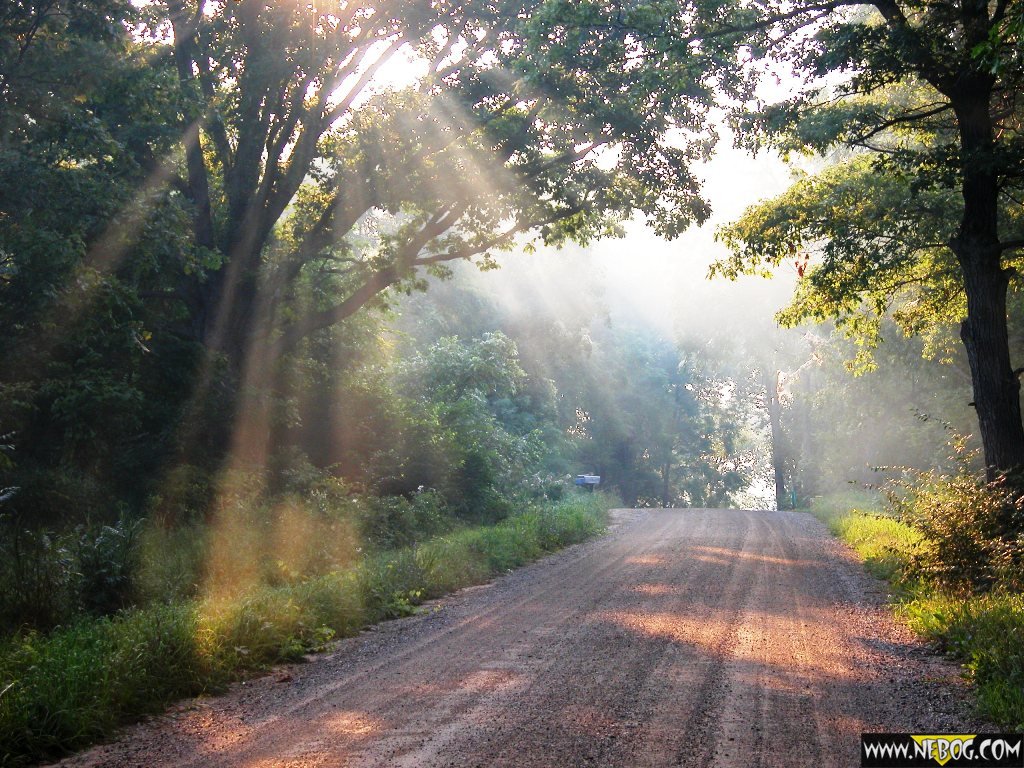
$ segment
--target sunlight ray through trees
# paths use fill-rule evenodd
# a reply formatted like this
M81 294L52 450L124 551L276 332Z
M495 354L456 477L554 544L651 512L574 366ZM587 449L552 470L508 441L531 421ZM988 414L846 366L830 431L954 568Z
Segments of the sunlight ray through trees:
M1014 2L878 0L874 2L593 0L13 0L0 14L0 647L7 638L66 640L56 628L83 622L84 632L136 632L152 615L217 668L198 677L216 682L277 658L290 658L374 619L406 615L430 593L470 584L597 532L607 506L803 508L850 482L876 484L885 471L935 479L936 498L970 510L969 495L993 492L972 470L996 479L1024 465L1018 382L1024 338L1021 92L1020 14ZM983 542L1013 574L1022 523L1008 505ZM709 263L713 277L783 272L772 287L735 290L702 279ZM915 523L941 549L946 508ZM572 484L580 473L602 476L594 495ZM162 697L196 689L171 684Z

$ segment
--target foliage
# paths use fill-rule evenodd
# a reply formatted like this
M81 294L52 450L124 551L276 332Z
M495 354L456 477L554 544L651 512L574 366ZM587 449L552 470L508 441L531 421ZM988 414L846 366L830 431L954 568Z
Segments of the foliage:
M880 324L883 342L871 353L876 365L851 376L849 367L864 349L827 327L804 332L803 354L784 361L783 429L789 449L794 482L807 496L836 492L851 482L876 485L883 480L877 468L897 466L923 471L956 469L946 446L951 434L970 434L977 416L969 406L970 376L963 354L959 350L949 363L923 357L923 340L904 337L891 321ZM836 440L836 434L856 436L853 440ZM971 448L978 444L975 437L970 438Z
M444 500L437 491L425 490L413 494L410 498L402 496L388 496L371 499L359 507L360 515L357 524L361 540L374 547L385 549L393 549L412 546L421 540L431 538L449 531L454 527L455 522Z
M595 345L585 369L584 388L571 429L582 467L590 467L617 488L629 505L688 506L727 506L748 481L737 461L741 439L741 405L723 395L726 380L715 368L714 356L706 349L668 340L651 331L628 327L594 334Z
M256 584L291 584L348 566L365 553L410 546L468 523L493 522L509 517L515 509L564 492L564 478L555 478L548 467L564 459L545 438L557 431L553 385L537 388L519 365L516 345L501 333L485 333L475 340L444 336L403 362L372 358L352 361L339 376L373 376L375 399L365 411L344 400L352 440L346 440L346 460L331 473L312 465L298 445L315 445L319 434L283 434L266 470L241 469L216 473L191 465L177 465L145 503L146 522L131 513L110 524L92 523L78 528L42 527L25 522L26 514L8 519L5 545L10 550L0 577L4 595L3 630L26 626L46 629L88 615L111 613L120 608L193 599L203 593L231 596ZM29 494L103 510L101 492L95 501L74 486L65 491L52 473L29 479ZM326 375L321 386L333 388L333 376ZM372 434L380 439L363 441L356 436Z
M1021 541L1018 534L1021 513L1019 493L1004 478L991 483L969 468L970 454L964 451L962 441L953 441L954 455L949 469L915 470L903 468L898 476L887 480L876 493L884 496L889 509L883 514L862 510L848 496L833 494L815 502L814 511L827 522L833 532L853 545L881 577L913 583L924 582L949 595L968 595L996 590L1021 591L1024 586L1024 568L1021 561ZM879 495L862 498L868 511L880 507Z
M628 8L609 2L566 3L561 0L405 4L382 10L371 3L350 3L338 14L321 7L245 1L211 6L183 2L146 6L138 28L151 59L175 72L186 165L179 182L193 208L192 237L202 252L216 254L209 267L182 276L184 310L199 319L198 337L206 346L242 362L253 339L265 339L277 325L285 349L381 300L385 288L416 289L425 272L444 274L443 262L479 257L488 266L495 251L507 250L521 233L550 244L615 234L620 219L640 210L669 236L708 214L687 164L705 155L712 141L698 133L715 98L711 86L737 94L744 80L723 70L732 54L728 45L689 46L661 30L686 23L688 18L659 2L642 2ZM421 67L406 87L383 84L374 75L403 54ZM188 129L199 115L210 115L196 141ZM245 283L246 291L226 291L229 282ZM259 291L262 271L271 290Z
M742 141L752 147L771 145L787 152L825 153L840 149L839 164L797 184L781 198L752 208L738 224L722 233L734 257L719 270L732 275L790 261L806 277L792 307L781 315L786 322L833 316L854 335L873 343L880 320L890 308L906 330L917 333L941 323L962 320L960 336L969 362L988 479L1024 464L1024 435L1006 317L1009 286L1016 283L1016 253L1021 249L1020 184L1023 159L1019 106L1011 95L1020 91L1024 74L1018 54L1020 28L1011 3L971 3L949 0L926 4L879 0L858 10L797 2L794 7L767 4L757 25L767 52L807 77L808 86L788 99L735 115Z
M138 499L140 481L168 449L168 418L176 414L182 391L173 384L190 367L178 341L151 338L153 324L169 320L164 304L146 305L138 293L160 286L159 270L190 257L182 200L172 189L154 189L153 178L168 176L161 163L171 155L177 132L159 68L140 67L128 26L137 18L133 4L114 0L76 0L72 2L16 3L3 16L4 35L0 50L0 180L0 327L0 420L18 435L19 460L12 476L23 491L9 510L31 525L117 519L117 501ZM70 506L46 495L47 473L53 481L85 476L99 493ZM153 366L150 354L160 355L160 367Z
M48 532L32 532L10 528L8 522L3 540L3 623L6 628L24 625L50 627L60 623L66 616L73 615L77 606L77 594L75 574L70 549Z
M972 473L962 470L952 475L937 472L917 473L890 486L887 494L900 519L922 534L924 545L915 555L910 565L912 572L935 581L947 590L960 593L986 591L996 587L1017 591L1024 589L1024 540L1021 536L1021 501L1019 493L1004 478L991 483Z
M539 471L545 451L529 415L535 404L519 395L527 376L518 363L518 352L514 343L501 333L486 333L481 338L464 342L454 337L442 338L421 355L415 355L396 372L398 387L411 395L414 410L420 410L420 418L435 425L436 439L452 465L447 476L435 480L440 487L447 489L450 501L457 514L468 520L495 521L507 516L524 478Z
M406 515L453 514L467 521L494 521L507 515L512 504L537 496L560 449L558 417L554 409L556 391L551 383L530 378L520 367L517 345L499 331L482 331L477 335L412 338L410 349L380 351L339 374L328 372L306 392L297 392L304 405L298 416L304 425L285 438L291 449L308 453L356 488L383 497L403 497L412 507L397 498L366 509L365 522L372 529L374 513L397 520ZM405 533L391 524L391 534L363 532L370 537L419 535L414 528ZM331 428L328 432L315 422L308 427L304 424L316 415ZM336 399L338 391L345 391L346 398Z
M563 270L573 282L553 281L554 301L537 287L551 278L535 276L531 269L509 264L494 280L502 282L502 296L489 295L487 285L493 276L468 274L469 268L457 270L454 282L432 286L430 292L402 303L403 314L395 328L400 338L443 340L464 327L484 335L497 329L517 347L516 364L527 374L512 397L491 398L500 423L520 434L527 430L535 445L543 447L527 478L529 495L558 493L564 476L589 471L602 476L602 487L614 488L629 504L728 505L752 475L757 459L751 443L757 427L749 421L750 403L746 390L732 388L739 366L732 367L733 350L712 341L686 340L687 330L680 331L680 340L637 324L633 318L613 321L599 287L591 284L587 256L565 254ZM736 344L738 333L727 341Z
M1020 639L1024 632L1024 596L1018 593L995 593L967 598L958 598L937 594L926 594L908 602L903 609L912 628L940 645L944 650L962 661L976 684L979 710L985 716L1011 729L1020 729L1024 724L1024 650Z
M484 580L558 548L589 538L602 530L608 502L599 495L578 496L557 505L524 511L498 526L466 529L410 548L368 557L355 566L275 586L258 584L238 594L125 611L112 618L85 620L47 635L24 633L0 641L0 759L7 765L18 765L67 752L109 735L119 724L160 708L175 698L210 690L271 663L299 659L307 650L320 648L333 637L351 635L367 623L411 613L420 601Z
M136 568L133 577L133 595L138 606L180 603L196 597L200 591L206 557L210 546L210 529L204 524L195 522L185 525L166 526L155 519L144 524L137 541Z
M946 352L948 329L965 311L959 269L946 245L956 226L957 200L949 190L913 190L909 178L880 173L872 156L860 154L799 180L784 194L748 209L740 219L719 231L718 237L733 253L713 267L713 273L735 278L742 271L762 270L812 257L789 306L777 315L781 323L790 328L806 321L821 322L835 318L839 329L858 342L856 363L866 369L881 339L882 321L890 315L905 335L925 334L938 354Z
M700 129L719 91L740 94L745 79L724 69L734 53L725 39L696 48L660 31L697 22L663 3L482 2L394 4L350 3L335 14L322 4L170 1L140 5L119 0L18 3L0 21L0 327L0 425L18 435L19 462L4 465L4 487L23 491L3 504L29 527L115 522L125 504L136 517L150 513L154 495L165 523L189 522L212 511L216 473L232 445L261 452L242 430L265 436L275 452L298 433L328 428L303 395L338 386L375 412L354 422L364 437L383 425L376 455L353 438L317 467L341 463L349 480L406 496L420 485L483 497L451 500L462 512L495 519L508 513L506 490L485 491L493 482L508 488L519 464L536 464L537 430L559 433L522 402L542 388L487 403L515 440L449 456L445 440L475 418L469 398L455 397L444 416L400 402L369 373L355 374L378 329L358 312L423 287L426 274L445 275L444 262L476 258L483 267L522 239L555 244L618 234L621 221L640 210L668 237L709 215L688 165L709 153L714 138ZM407 82L389 83L380 70L403 56L416 63ZM389 456L393 445L416 446L422 436L431 450ZM392 457L422 464L376 473ZM184 482L189 467L201 466L209 477ZM466 471L460 482L446 462ZM516 453L504 467L506 446Z
M0 520L0 619L0 627L4 632L23 626L47 628L73 620L80 612L100 616L128 605L132 597L132 580L135 573L135 542L141 527L141 523L123 518L114 525L82 526L63 532L23 529L10 520Z
M1019 593L1000 589L981 595L952 595L937 586L931 579L923 580L918 577L931 575L927 570L922 574L918 567L923 539L921 532L881 511L881 499L876 493L866 496L862 493L856 498L836 494L816 501L811 511L821 518L859 553L878 576L889 579L897 593L895 608L911 628L963 662L974 683L980 714L1007 728L1018 729L1024 724L1024 645L1020 641L1024 628L1024 601ZM949 497L963 490L945 492Z

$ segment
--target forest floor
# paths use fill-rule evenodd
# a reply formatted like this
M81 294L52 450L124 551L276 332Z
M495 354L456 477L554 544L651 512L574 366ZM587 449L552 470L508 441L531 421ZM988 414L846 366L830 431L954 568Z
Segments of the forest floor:
M971 733L987 727L972 717L959 668L935 655L891 616L884 584L866 575L854 555L809 514L728 510L617 510L608 536L568 549L496 580L426 605L419 615L377 626L302 664L279 667L269 675L234 686L227 695L182 703L163 716L127 729L120 740L66 760L64 766L220 766L238 768L349 766L849 766L858 764L860 732Z

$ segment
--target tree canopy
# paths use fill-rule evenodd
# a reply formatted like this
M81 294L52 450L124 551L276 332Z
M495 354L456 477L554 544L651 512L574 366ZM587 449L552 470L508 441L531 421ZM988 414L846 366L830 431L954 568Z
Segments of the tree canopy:
M1007 289L1016 279L1013 257L1021 247L1020 184L1024 169L1024 150L1017 99L1024 78L1019 59L1019 21L1012 3L963 0L923 3L884 0L866 5L797 3L791 10L767 9L759 20L766 44L809 83L791 98L737 115L742 142L749 146L773 145L785 151L825 152L841 146L857 156L815 179L802 181L784 198L760 207L723 234L737 256L723 271L730 274L801 257L799 249L820 250L822 261L811 265L807 284L787 318L837 316L862 329L863 307L875 318L911 285L917 306L902 302L899 315L908 329L935 320L928 308L962 309L961 335L970 364L986 461L991 473L1024 465L1024 439L1019 402L1019 383L1011 361L1007 324Z
M750 83L728 66L736 54L727 38L699 47L679 31L696 23L682 9L657 2L393 2L269 3L261 0L127 3L104 0L32 0L6 10L0 77L2 212L0 223L0 317L4 323L1 425L17 434L20 455L73 469L75 493L89 506L102 506L94 480L159 476L161 466L192 460L219 462L231 451L262 462L291 383L331 357L333 339L345 346L360 334L338 328L365 308L424 286L425 276L446 274L446 262L469 259L488 269L499 251L530 242L556 244L616 235L621 222L639 212L669 238L709 214L690 164L709 155L715 139L706 116L723 94L742 95Z

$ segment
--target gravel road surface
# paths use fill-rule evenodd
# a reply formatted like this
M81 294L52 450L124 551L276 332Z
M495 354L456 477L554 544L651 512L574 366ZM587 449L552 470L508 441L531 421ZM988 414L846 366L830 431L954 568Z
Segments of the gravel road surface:
M430 605L418 616L385 624L338 644L328 653L233 687L226 696L183 703L164 716L128 729L122 739L65 761L64 766L178 766L247 768L349 766L856 766L861 731L971 732L982 725L971 719L957 668L934 656L890 617L883 585L867 576L850 552L808 514L729 510L619 510L608 535Z

